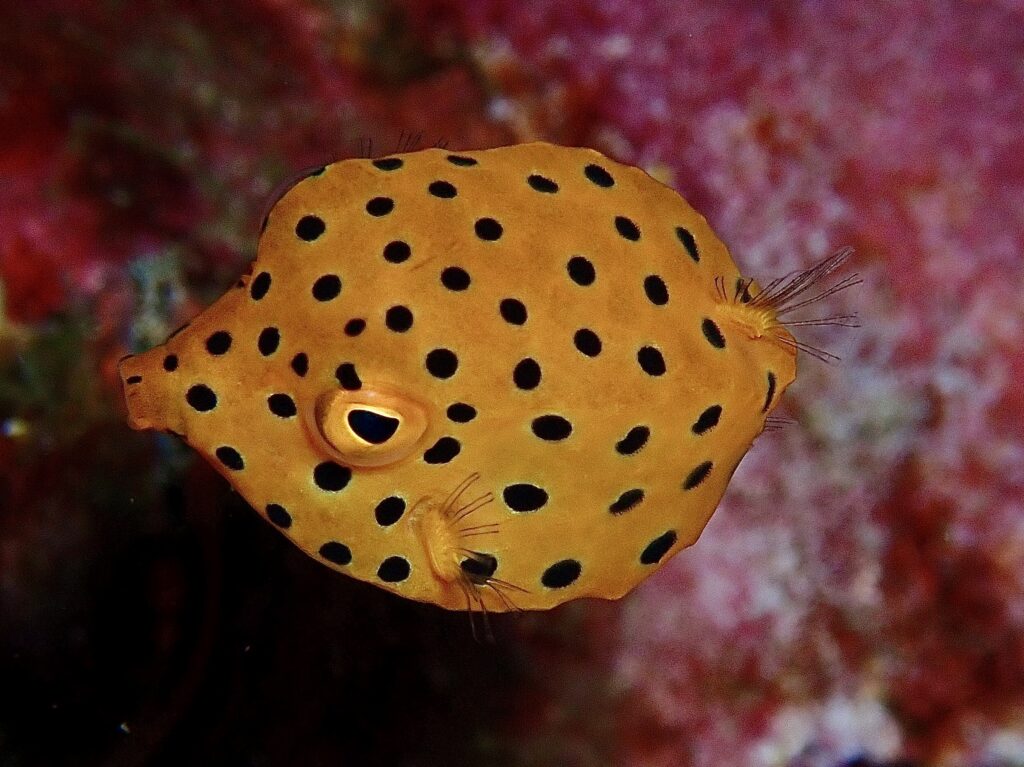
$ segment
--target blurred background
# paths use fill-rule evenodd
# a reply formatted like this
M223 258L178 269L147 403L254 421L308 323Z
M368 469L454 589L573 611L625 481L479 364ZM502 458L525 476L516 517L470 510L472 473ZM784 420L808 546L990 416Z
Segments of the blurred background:
M1020 2L697 2L693 0L30 0L0 9L0 765L225 765L564 766L1008 767L1024 765L1024 10ZM795 423L758 439L701 540L620 603L576 602L549 613L498 617L495 643L474 643L466 617L401 600L318 566L267 525L207 466L172 439L127 430L113 368L118 357L157 342L228 288L253 257L260 219L280 188L301 169L356 155L391 153L411 136L465 150L537 139L594 147L670 183L708 218L745 272L765 279L812 264L839 245L854 245L864 286L836 297L828 310L860 312L863 328L801 334L844 358L833 366L806 357L783 410Z

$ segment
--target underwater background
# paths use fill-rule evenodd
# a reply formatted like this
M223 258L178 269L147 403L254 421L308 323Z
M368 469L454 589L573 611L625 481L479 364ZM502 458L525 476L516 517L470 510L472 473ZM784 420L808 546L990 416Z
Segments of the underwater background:
M1024 765L1024 8L1020 2L695 2L691 0L195 0L33 0L0 8L0 765L345 765L545 767L761 765L795 767L1007 767ZM841 245L853 245L864 286L834 297L829 310L860 312L861 329L811 329L800 336L844 358L833 366L805 357L782 411L795 422L756 441L701 539L621 602L575 602L549 613L496 616L493 643L474 641L466 616L402 600L311 561L238 498L212 469L173 439L127 428L114 363L159 341L223 292L253 259L260 220L278 192L301 169L360 154L386 154L412 142L468 150L536 139L593 147L668 182L706 216L745 273L765 279L808 266Z

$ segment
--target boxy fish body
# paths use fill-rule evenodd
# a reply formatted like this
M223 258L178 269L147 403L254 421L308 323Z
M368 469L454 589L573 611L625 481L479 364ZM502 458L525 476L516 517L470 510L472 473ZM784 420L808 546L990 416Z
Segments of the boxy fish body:
M730 477L796 373L794 340L739 271L709 225L679 195L636 168L619 164L592 150L537 143L455 154L440 149L334 163L298 182L269 213L250 275L161 346L121 363L131 426L176 432L210 461L252 505L309 555L331 567L399 594L451 609L545 609L578 597L619 598L698 537L721 498Z

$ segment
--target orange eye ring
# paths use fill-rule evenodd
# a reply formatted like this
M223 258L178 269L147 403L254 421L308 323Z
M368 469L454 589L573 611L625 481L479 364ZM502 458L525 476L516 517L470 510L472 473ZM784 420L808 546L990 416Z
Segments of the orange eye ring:
M381 467L399 462L412 453L425 432L428 424L427 411L423 406L404 395L365 386L354 391L340 389L324 392L317 399L310 418L306 420L307 430L325 451L347 465L366 467Z

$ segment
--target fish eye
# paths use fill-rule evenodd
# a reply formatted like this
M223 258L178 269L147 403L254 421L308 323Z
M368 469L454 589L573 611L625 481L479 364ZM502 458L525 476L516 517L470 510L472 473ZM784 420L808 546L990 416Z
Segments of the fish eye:
M426 431L428 422L425 408L406 395L362 383L358 389L333 389L319 396L310 418L307 414L308 434L340 463L352 466L375 467L390 465L403 459L413 452Z
M400 415L383 412L379 409L369 409L361 407L354 407L347 412L347 422L352 433L357 438L375 445L383 444L389 440L399 428L400 422Z

